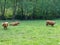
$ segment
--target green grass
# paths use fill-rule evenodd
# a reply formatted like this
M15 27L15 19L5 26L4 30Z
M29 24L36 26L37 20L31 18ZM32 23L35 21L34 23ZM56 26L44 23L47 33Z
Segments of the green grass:
M24 21L24 20L19 22L21 23L17 26L8 26L8 29L6 30L5 31L1 25L2 22L4 22L4 21L0 21L0 45L60 45L60 20L56 20L55 19L56 23L54 27L48 26L45 25L45 20L30 20ZM13 21L8 21L9 23Z

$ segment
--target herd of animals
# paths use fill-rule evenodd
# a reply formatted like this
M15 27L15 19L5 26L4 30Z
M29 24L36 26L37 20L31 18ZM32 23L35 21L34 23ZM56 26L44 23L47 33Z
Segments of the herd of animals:
M8 22L3 22L2 25L4 29L8 29L7 28L10 24L12 26L16 26L20 23L17 21L15 22L13 22L9 24Z
M14 26L18 26L16 25L21 24L17 21L15 22L13 22L9 24L8 22L3 22L2 25L4 29L7 29L8 25ZM52 20L46 20L46 26L47 26L49 25L54 26L56 22Z

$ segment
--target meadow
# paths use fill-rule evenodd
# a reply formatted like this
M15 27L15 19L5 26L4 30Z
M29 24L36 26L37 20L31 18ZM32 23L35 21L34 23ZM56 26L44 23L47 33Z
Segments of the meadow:
M60 20L53 20L56 21L56 25L55 23L54 27L50 26L46 26L46 24L45 20L22 20L18 21L21 23L17 26L8 26L8 29L6 30L4 30L1 24L3 22L5 22L1 20L0 23L0 45L60 45ZM13 21L7 20L9 23Z

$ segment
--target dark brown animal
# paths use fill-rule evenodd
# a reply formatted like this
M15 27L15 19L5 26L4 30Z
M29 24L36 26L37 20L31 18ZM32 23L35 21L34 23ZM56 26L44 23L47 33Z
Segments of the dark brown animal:
M15 22L13 22L9 25L14 26L16 26L20 23L17 21Z
M47 27L49 25L54 26L55 22L56 21L48 20L46 22Z
M5 28L3 29L7 29L8 25L8 22L4 22L3 24L2 22L2 26Z

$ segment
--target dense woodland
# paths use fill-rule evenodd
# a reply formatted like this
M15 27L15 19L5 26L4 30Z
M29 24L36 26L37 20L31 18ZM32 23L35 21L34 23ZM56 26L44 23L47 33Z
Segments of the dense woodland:
M26 19L24 20L33 19L53 19L60 18L60 0L0 0L0 19L22 19L20 20Z

